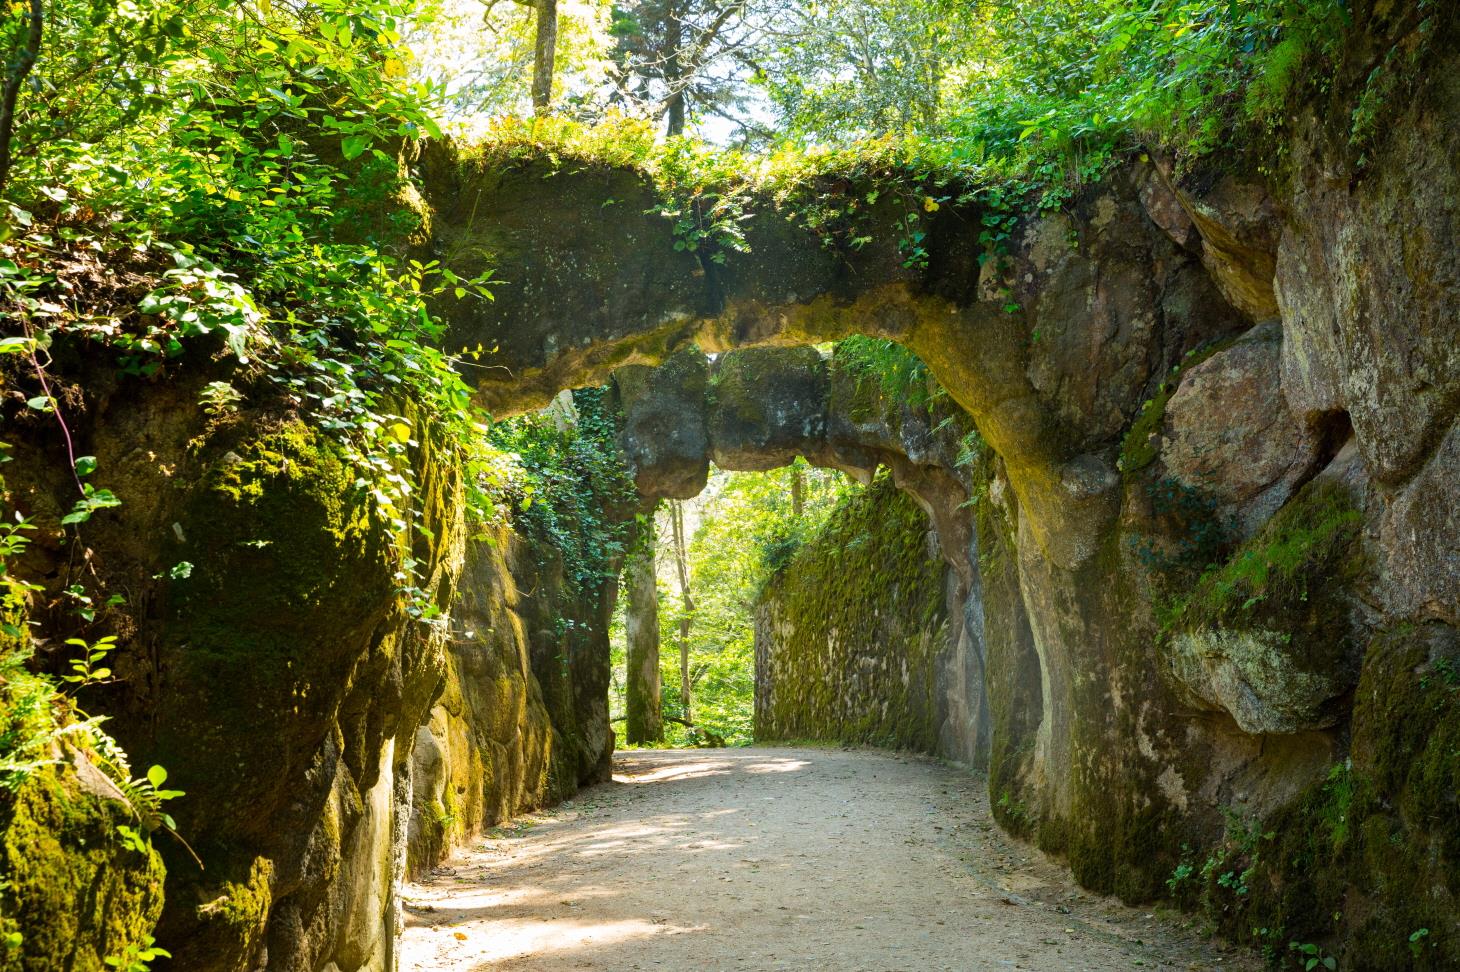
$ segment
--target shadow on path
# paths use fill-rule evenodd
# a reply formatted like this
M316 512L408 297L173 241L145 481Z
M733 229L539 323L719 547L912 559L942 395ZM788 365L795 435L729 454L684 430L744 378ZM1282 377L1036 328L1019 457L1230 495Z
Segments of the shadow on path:
M1161 919L1076 890L1065 871L999 833L990 820L982 780L929 760L868 750L756 749L635 751L616 756L614 782L589 789L556 810L529 815L474 842L423 883L406 888L408 923L401 942L402 972L476 972L480 970L845 970L851 972L970 970L1239 969L1247 964Z

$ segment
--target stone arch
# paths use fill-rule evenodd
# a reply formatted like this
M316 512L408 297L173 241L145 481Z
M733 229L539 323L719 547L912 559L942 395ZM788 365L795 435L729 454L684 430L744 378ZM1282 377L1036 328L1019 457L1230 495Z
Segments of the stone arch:
M1015 691L1037 670L1039 719L994 718L990 752L1046 848L1067 854L1079 878L1092 886L1141 896L1157 886L1148 854L1121 850L1144 842L1224 769L1192 757L1189 725L1179 721L1180 693L1148 659L1157 631L1140 568L1129 563L1127 535L1154 522L1117 461L1136 417L1190 350L1243 334L1272 309L1271 220L1240 220L1222 208L1221 184L1200 203L1178 192L1155 164L1133 161L1053 209L1022 215L997 251L979 241L989 212L969 193L924 218L926 262L908 261L900 250L900 224L920 200L888 191L861 214L857 230L872 241L857 250L824 238L768 195L750 197L749 250L702 259L679 248L647 177L624 167L527 157L463 160L439 150L421 161L430 215L429 255L467 276L491 266L503 281L492 305L447 306L452 343L492 350L475 369L479 400L500 415L539 406L563 388L603 383L618 369L658 365L690 346L712 353L817 344L857 334L896 340L918 355L991 449L986 509L954 519L998 539L1005 557L997 581L1009 611L985 628L1007 635L1010 651L992 658L986 683ZM657 453L638 457L644 469L675 470L681 489L695 479L692 442L650 435ZM838 450L868 443L807 435L834 462L848 461ZM866 198L871 186L828 180L824 192ZM704 451L734 452L729 426L717 436L705 431ZM1277 365L1269 349L1256 355L1267 372ZM893 449L888 464L907 463L908 451ZM1036 725L1032 744L1018 731Z
M619 442L640 494L648 500L692 498L705 487L710 464L734 471L762 471L780 467L802 457L815 466L840 470L868 484L879 466L890 468L896 484L926 512L937 548L950 573L946 597L950 631L938 678L943 722L940 744L944 754L979 767L987 766L990 743L985 650L977 548L971 521L962 514L974 486L968 474L960 472L960 441L975 433L967 415L952 404L917 406L887 400L875 378L855 372L833 357L807 346L745 348L711 358L694 348L674 352L661 366L633 365L617 369L612 380L621 423Z
M658 214L659 200L644 174L599 163L566 164L543 158L508 160L465 159L440 146L420 163L430 214L428 253L464 276L491 268L499 279L493 303L445 306L453 345L490 350L472 370L481 403L498 415L540 407L565 388L601 383L621 365L660 363L680 347L719 352L747 346L815 344L857 334L895 339L918 354L1003 459L1039 547L1057 564L1070 569L1088 558L1118 507L1113 447L1154 381L1191 346L1241 329L1248 320L1225 299L1190 242L1200 237L1154 166L1132 166L1060 211L1022 220L999 258L979 242L985 211L976 203L944 206L927 217L926 266L910 266L899 245L908 202L886 192L864 214L858 229L873 241L858 249L836 246L767 198L756 199L745 229L749 251L723 253L723 263L678 250L670 222ZM865 188L849 184L831 190L854 196Z

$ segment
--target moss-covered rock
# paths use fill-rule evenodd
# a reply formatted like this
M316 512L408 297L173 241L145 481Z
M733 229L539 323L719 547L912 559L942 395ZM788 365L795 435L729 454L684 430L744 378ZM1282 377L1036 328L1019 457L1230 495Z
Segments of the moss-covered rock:
M927 515L885 475L833 513L822 533L798 552L794 560L768 584L757 608L755 736L763 740L807 738L865 742L934 752L940 723L935 685L938 656L950 648L944 586L946 567L930 551Z
M1291 941L1319 943L1347 969L1450 969L1460 964L1460 642L1452 628L1433 625L1403 626L1378 634L1368 647L1364 672L1355 695L1352 754L1277 813L1258 821L1234 817L1226 838L1202 856L1194 853L1171 882L1174 891L1205 911L1228 934L1282 954Z
M513 815L564 799L577 789L576 765L564 765L570 753L560 730L554 726L531 665L529 639L519 611L523 599L508 565L508 552L519 540L503 527L469 545L461 586L461 599L454 611L454 634L447 646L447 670L428 722L418 730L413 765L413 806L408 843L408 870L415 874L435 864L468 838Z
M1194 704L1228 712L1246 733L1288 733L1331 726L1342 714L1331 704L1351 690L1358 676L1359 648L1351 592L1363 573L1364 556L1357 542L1362 517L1341 484L1324 479L1310 484L1225 562L1206 571L1174 608L1165 658L1174 681Z
M165 869L156 851L137 851L123 842L116 827L136 823L132 813L96 769L75 764L86 757L72 751L64 760L33 772L15 792L0 791L0 968L10 972L104 972L106 958L123 955L128 948L145 946L162 911Z

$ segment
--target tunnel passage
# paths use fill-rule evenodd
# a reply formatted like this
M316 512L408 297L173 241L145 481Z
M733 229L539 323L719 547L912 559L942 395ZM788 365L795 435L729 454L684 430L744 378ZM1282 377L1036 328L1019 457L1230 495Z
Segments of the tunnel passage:
M1226 761L1197 760L1173 690L1147 659L1154 629L1140 565L1129 565L1130 534L1161 533L1159 517L1131 498L1132 477L1118 463L1131 425L1189 351L1240 335L1271 308L1271 243L1266 222L1244 220L1240 192L1233 211L1180 193L1153 163L1132 162L1080 191L1059 210L1030 209L999 243L980 242L986 210L974 190L923 216L927 261L907 260L897 227L921 199L890 191L860 215L861 248L839 246L767 195L753 196L744 228L749 249L698 258L679 247L648 177L629 168L537 158L461 158L439 148L421 161L424 195L431 210L429 255L465 277L491 267L502 281L492 305L445 306L453 343L492 350L473 370L479 401L499 415L540 407L562 388L600 384L616 372L628 430L626 449L650 495L683 495L700 481L703 461L775 464L795 455L858 471L883 461L931 512L965 595L958 614L983 620L985 666L973 706L975 752L988 754L990 781L1019 813L1001 821L1071 858L1077 873L1097 887L1147 894L1160 883L1147 856L1120 853L1121 841L1142 839L1166 810L1221 786L1202 782L1264 758L1246 747ZM975 481L957 490L959 456L921 459L922 444L858 428L854 411L813 409L808 423L772 405L771 388L730 352L715 369L671 356L691 346L714 354L759 346L813 345L855 334L895 340L920 357L984 445ZM804 388L838 396L834 371L822 379L808 357ZM756 393L730 409L718 397L741 382ZM825 190L849 198L868 189L852 180ZM1147 799L1157 777L1175 781ZM635 369L667 363L663 377ZM976 584L983 610L970 609Z
M947 566L944 645L938 652L935 703L939 753L975 766L986 766L989 752L985 643L979 587L977 543L965 508L974 485L966 469L960 469L960 455L978 435L967 415L947 400L926 405L889 401L875 377L861 372L843 359L806 347L747 348L710 358L694 348L675 352L662 366L627 366L616 371L612 383L620 415L619 443L641 496L647 500L692 498L704 489L711 464L731 471L762 471L788 464L800 456L813 465L840 470L867 485L880 465L890 469L896 485L910 496L927 516L938 554ZM1038 723L1038 701L1033 712L1018 717Z

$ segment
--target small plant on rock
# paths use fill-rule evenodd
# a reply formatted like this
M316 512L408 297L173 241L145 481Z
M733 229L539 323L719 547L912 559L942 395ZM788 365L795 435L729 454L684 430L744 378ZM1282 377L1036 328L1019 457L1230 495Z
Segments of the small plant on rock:
M1296 952L1304 972L1312 972L1320 967L1329 970L1337 970L1337 959L1323 951L1320 947L1314 944L1292 941L1289 945L1290 950Z

